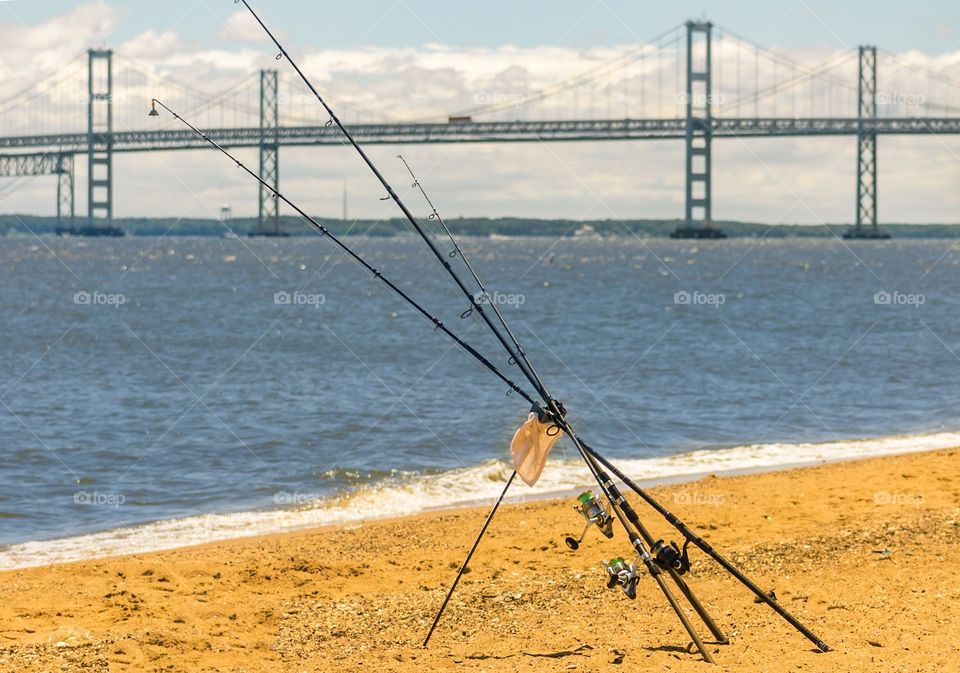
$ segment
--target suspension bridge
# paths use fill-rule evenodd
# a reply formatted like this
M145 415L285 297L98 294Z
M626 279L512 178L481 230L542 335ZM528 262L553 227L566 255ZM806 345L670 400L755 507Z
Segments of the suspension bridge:
M940 69L870 46L834 52L824 62L804 63L705 21L690 21L555 84L534 89L519 87L493 95L477 95L470 101L451 100L443 112L425 111L420 119L392 119L373 101L374 112L364 107L376 90L353 96L331 96L357 140L365 144L561 142L672 140L685 142L685 206L683 222L674 235L683 238L723 238L712 219L712 141L730 138L851 136L857 144L855 223L847 235L852 238L885 238L878 224L878 137L893 135L960 134L960 82ZM191 133L148 118L149 101L161 87L166 102L206 130L209 136L225 147L259 148L259 174L272 189L260 187L257 234L280 234L278 204L273 191L280 189L280 147L339 145L344 140L297 81L271 69L252 73L222 91L210 93L159 74L152 65L107 49L91 49L52 74L0 104L0 177L23 179L49 175L57 177L57 219L65 229L74 230L77 219L85 220L84 232L95 234L112 229L114 194L114 156L119 153L175 151L203 148L203 141ZM87 214L79 219L75 207L75 166L86 158Z

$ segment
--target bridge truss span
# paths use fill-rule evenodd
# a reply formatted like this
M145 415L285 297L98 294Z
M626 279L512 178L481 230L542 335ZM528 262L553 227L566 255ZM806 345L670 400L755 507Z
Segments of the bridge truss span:
M349 126L351 133L363 144L395 144L517 142L606 141L684 139L687 123L682 119L615 119L582 121L577 120L413 124L365 124ZM861 122L856 118L716 118L712 120L713 138L801 137L808 136L858 136L863 128L880 135L960 135L960 118L934 117L883 118ZM190 131L172 130L115 131L112 135L113 152L145 152L202 149L207 144ZM86 153L87 134L53 134L49 135L0 138L0 150L14 150L56 147L60 153ZM325 126L279 127L277 134L280 146L310 146L341 145L345 142L339 131ZM205 132L210 138L228 148L259 147L261 142L260 127L213 129ZM18 155L4 154L8 159Z

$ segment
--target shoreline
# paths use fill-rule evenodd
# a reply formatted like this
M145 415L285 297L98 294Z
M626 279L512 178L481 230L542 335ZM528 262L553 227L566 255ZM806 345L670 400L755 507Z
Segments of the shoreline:
M519 239L541 237L575 239L579 235L619 238L639 236L655 240L670 240L670 234L685 223L681 218L634 218L592 219L542 218L515 216L462 216L448 221L454 234L459 237ZM114 217L114 224L131 236L148 238L165 237L181 237L222 238L227 231L244 238L258 225L256 217L236 216L226 223L216 219L147 217ZM737 220L718 220L713 224L735 239L832 239L848 230L854 223L785 223L777 224ZM336 234L351 236L354 226L374 236L390 237L404 235L410 231L402 217L391 217L384 220L361 218L347 222L338 217L315 216L318 221ZM24 214L12 214L5 217L0 214L0 236L55 236L60 225L55 217ZM899 239L916 240L955 240L960 223L918 223L892 222L881 227ZM316 236L299 218L283 216L279 227L295 237Z
M489 461L476 466L421 477L406 484L374 483L351 492L318 498L296 508L269 508L196 514L116 528L40 540L31 540L0 546L0 572L19 569L114 558L135 554L171 551L203 544L262 536L349 527L425 514L438 514L491 507L511 469L506 462ZM707 449L657 458L613 459L628 474L651 474L634 480L644 489L689 483L712 476L726 477L745 476L935 450L960 446L960 433L941 432L918 435L902 435L816 444L738 446L727 449ZM550 461L538 490L531 491L518 484L503 501L510 505L573 498L593 482L581 461L563 461L558 458ZM453 480L443 486L446 490L467 481L481 484L471 497L435 504L429 502L431 481L440 481L448 477ZM404 500L409 487L427 491L427 502L406 503L396 511L378 509L385 495Z
M606 589L599 560L630 551L622 533L607 541L592 529L579 552L567 551L562 536L579 532L582 522L567 499L503 505L427 650L419 645L487 509L446 510L360 524L215 542L173 550L1 572L0 591L0 670L34 671L59 670L325 671L334 660L342 671L481 671L625 670L622 666L702 672L704 664L686 651L688 637L649 578L642 578L635 602ZM731 639L731 645L710 647L721 666L740 672L906 670L945 671L960 658L960 643L942 636L960 631L960 449L946 449L737 476L717 476L651 489L655 496L765 589L774 589L782 604L835 649L822 655L700 552L692 551L691 585ZM637 501L640 516L656 536L680 537Z

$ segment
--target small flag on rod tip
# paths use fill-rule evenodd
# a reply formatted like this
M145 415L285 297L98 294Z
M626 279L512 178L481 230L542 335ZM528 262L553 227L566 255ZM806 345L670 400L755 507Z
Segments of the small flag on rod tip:
M511 443L511 452L517 473L528 486L533 486L539 479L544 468L548 456L553 446L562 434L560 428L550 421L541 421L537 413L531 412L526 420L516 432Z

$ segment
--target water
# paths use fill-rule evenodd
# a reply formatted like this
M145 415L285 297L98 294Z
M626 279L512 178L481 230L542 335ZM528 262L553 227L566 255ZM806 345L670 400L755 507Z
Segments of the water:
M528 412L524 401L476 364L322 239L242 240L131 238L113 241L7 237L0 244L0 309L4 318L0 400L0 568L396 514L492 497L506 476L509 438ZM846 244L835 240L687 242L626 239L469 239L463 245L557 398L564 400L580 433L641 478L803 462L960 444L957 310L960 256L945 240ZM353 238L359 251L522 384L481 323L458 316L468 307L416 239ZM571 450L561 444L539 487L517 495L571 489L588 483Z

